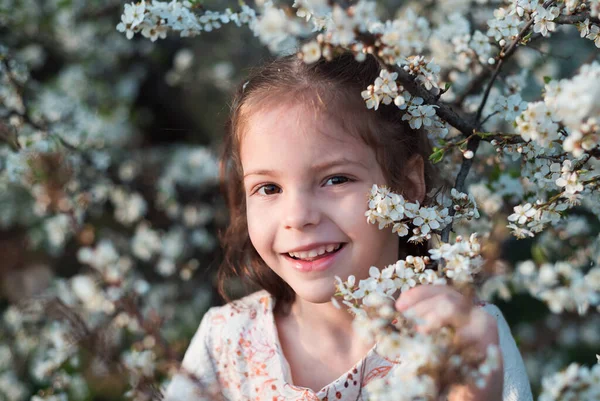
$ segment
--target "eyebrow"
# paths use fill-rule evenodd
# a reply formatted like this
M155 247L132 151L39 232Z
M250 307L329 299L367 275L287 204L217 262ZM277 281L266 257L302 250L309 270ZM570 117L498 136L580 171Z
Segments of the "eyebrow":
M309 169L314 172L330 169L331 168L350 164L358 166L364 169L369 169L364 163L352 160L345 158L341 158L333 160L314 165ZM245 174L243 178L252 175L276 175L276 171L272 170L264 169L258 169L260 170L251 171Z

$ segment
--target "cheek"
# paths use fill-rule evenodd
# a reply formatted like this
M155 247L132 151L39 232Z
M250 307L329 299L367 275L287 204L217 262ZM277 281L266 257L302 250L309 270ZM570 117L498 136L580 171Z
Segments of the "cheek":
M392 226L389 226L379 230L378 224L371 224L367 222L367 218L363 215L359 220L355 221L353 231L360 242L360 246L370 250L370 252L378 258L383 257L387 262L390 258L397 258L398 254L398 250L399 238L397 234L392 232ZM368 209L365 205L363 213ZM392 260L396 263L396 259Z
M268 215L262 211L257 209L256 207L248 206L247 209L247 224L249 237L251 242L257 251L262 255L267 244L269 243L271 235L271 230L270 225L271 223L267 217Z
M366 242L373 246L377 249L383 249L388 248L393 241L399 237L391 231L391 227L386 227L380 230L377 224L371 224L367 222L365 216L365 227L363 231L363 237L367 238Z
M260 225L258 224L258 220L255 214L253 213L250 207L247 211L247 226L250 239L252 243L256 246L256 242L260 235Z
M340 220L345 222L344 224L356 235L360 236L369 235L377 235L378 230L376 225L369 224L365 215L368 209L367 195L368 191L358 191L352 197L344 201L336 203L333 208L338 215Z

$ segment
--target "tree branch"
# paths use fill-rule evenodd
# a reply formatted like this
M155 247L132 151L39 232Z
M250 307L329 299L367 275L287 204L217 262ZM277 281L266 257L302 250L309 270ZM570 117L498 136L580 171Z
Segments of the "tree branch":
M564 25L580 23L583 22L587 19L591 22L596 24L600 24L600 19L596 17L592 17L589 13L580 13L582 14L568 15L561 15L556 18L553 22Z
M455 112L453 108L447 103L437 99L437 94L434 94L423 87L414 81L415 77L400 68L398 68L394 71L398 73L398 80L405 89L415 96L421 97L426 104L437 105L436 114L445 121L466 136L471 135L476 127L475 123L466 117L462 116Z
M465 192L465 185L466 179L473 163L475 155L479 146L481 139L477 136L470 140L467 146L467 150L473 151L473 157L469 159L463 158L462 164L456 179L455 184L455 188L460 192ZM452 229L452 221L442 230L441 241L447 243L449 240L449 236ZM449 216L453 217L457 211L453 208L449 208Z

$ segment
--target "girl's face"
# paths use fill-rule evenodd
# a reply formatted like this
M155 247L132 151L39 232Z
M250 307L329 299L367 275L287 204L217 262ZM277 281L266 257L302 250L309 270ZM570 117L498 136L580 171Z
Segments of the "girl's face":
M396 261L398 256L398 236L389 229L380 230L366 221L367 195L373 184L385 185L386 181L376 158L375 152L360 139L346 132L330 118L308 110L301 105L281 104L253 113L241 140L241 160L243 168L249 236L254 247L269 267L293 288L298 297L313 303L329 302L335 291L334 276L340 276L344 281L350 275L355 275L357 279L366 278L370 266L383 267Z

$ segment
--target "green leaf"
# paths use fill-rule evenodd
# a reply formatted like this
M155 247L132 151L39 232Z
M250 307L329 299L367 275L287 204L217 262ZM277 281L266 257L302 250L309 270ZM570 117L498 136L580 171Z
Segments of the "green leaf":
M522 176L522 170L519 168L512 168L508 170L508 175L512 178L518 178ZM532 162L534 161L532 160L531 160Z
M60 0L57 4L58 8L61 9L65 9L69 7L72 7L72 1L70 0Z
M429 160L433 163L435 164L439 162L443 159L444 155L445 152L443 148L434 148L434 149L433 153L429 156Z
M445 84L444 91L445 91L449 90L452 85L452 83L450 82L446 82Z
M522 38L521 42L522 44L526 44L529 40L532 37L533 33L531 30L529 33Z
M495 164L492 171L490 175L490 181L498 181L503 171L499 164Z
M542 247L537 244L533 246L531 250L532 254L532 259L538 264L542 264L548 262L548 257L546 253Z
M551 80L552 82L552 77L548 76L544 76L543 79L545 84L548 84Z

